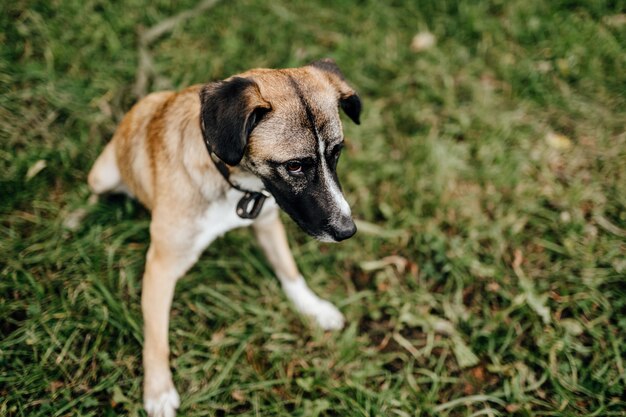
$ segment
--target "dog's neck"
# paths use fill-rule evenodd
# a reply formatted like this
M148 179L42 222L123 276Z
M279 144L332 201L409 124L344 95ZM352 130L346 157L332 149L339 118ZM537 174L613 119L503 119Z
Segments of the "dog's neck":
M261 180L256 176L239 168L231 167L225 163L209 149L209 154L210 158L221 175L231 188L233 188L243 193L242 197L239 201L236 208L236 212L239 217L246 219L254 219L259 215L265 201L271 194L265 190Z

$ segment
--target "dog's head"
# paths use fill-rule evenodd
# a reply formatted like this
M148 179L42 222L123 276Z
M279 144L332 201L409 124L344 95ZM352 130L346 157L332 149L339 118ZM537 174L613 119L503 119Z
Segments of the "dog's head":
M301 68L278 70L253 70L226 80L204 86L201 93L201 119L205 141L220 159L231 166L239 166L260 178L267 190L271 192L278 204L306 232L322 241L340 241L351 237L356 231L350 208L342 192L336 170L344 139L338 108L342 109L358 125L362 104L355 91L348 85L336 64L331 60L321 60Z

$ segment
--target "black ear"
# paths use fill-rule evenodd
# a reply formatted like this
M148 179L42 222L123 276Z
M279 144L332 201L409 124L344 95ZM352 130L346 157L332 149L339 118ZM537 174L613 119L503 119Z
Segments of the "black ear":
M207 148L227 164L233 166L239 164L244 155L249 136L264 114L271 109L271 105L262 99L257 84L251 79L238 77L234 77L228 80L205 85L200 92L201 108L200 120L203 135Z
M360 124L360 116L362 108L362 103L357 93L349 86L342 73L335 61L329 58L325 58L311 63L308 65L322 71L330 82L337 90L339 94L339 105L343 110L357 125Z
M362 106L361 101L358 95L355 93L344 98L340 98L339 103L340 106L346 114L348 116L358 125L360 125L360 117Z

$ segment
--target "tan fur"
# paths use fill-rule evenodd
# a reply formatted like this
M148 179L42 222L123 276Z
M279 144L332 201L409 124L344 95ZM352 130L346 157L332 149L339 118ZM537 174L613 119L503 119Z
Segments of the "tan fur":
M171 380L168 337L169 313L176 282L196 262L202 251L211 241L230 228L253 224L260 243L283 286L295 285L302 279L292 255L275 204L269 203L255 222L234 217L234 204L241 194L228 186L208 156L200 127L200 86L196 85L179 92L161 92L150 94L135 105L121 122L114 136L95 163L87 180L93 192L99 194L110 191L124 191L134 196L153 213L150 228L151 243L147 255L141 302L144 321L144 395L146 408L150 416L170 416L178 406L178 398ZM337 115L338 86L343 81L314 68L306 67L286 70L253 70L239 75L252 78L258 84L260 97L249 105L258 105L258 100L268 100L276 116L274 122L261 125L250 137L248 153L256 158L290 159L295 155L315 152L309 141L294 139L306 133L293 129L294 115L304 112L289 83L286 74L298 78L307 89L303 92L310 100L316 100L316 108L322 109L316 117L341 140L341 130ZM335 322L343 323L340 313L326 301L320 299L320 304ZM293 297L298 297L298 289L294 286ZM234 167L232 175L242 174ZM311 291L307 299L315 296Z

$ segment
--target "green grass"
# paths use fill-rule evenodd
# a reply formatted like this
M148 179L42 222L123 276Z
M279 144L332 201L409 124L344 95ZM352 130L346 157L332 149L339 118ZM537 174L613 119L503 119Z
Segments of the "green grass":
M626 32L624 0L398 1L242 1L223 2L183 23L150 46L156 70L149 89L175 88L225 77L252 67L294 67L322 57L333 57L365 101L361 127L345 123L348 146L340 165L340 177L356 217L365 223L354 238L337 246L314 242L286 219L297 262L315 290L337 304L349 320L343 332L323 334L290 308L249 230L234 231L211 246L178 286L172 312L171 342L175 383L183 397L180 415L191 416L606 416L626 414ZM138 65L138 32L195 5L195 1L114 2L68 0L2 2L0 16L0 416L84 416L141 415L141 278L149 237L149 213L131 199L108 197L91 207L76 229L64 227L69 215L87 207L86 173L134 99L132 91ZM420 31L430 31L438 38L435 48L416 53L410 50L411 38Z

